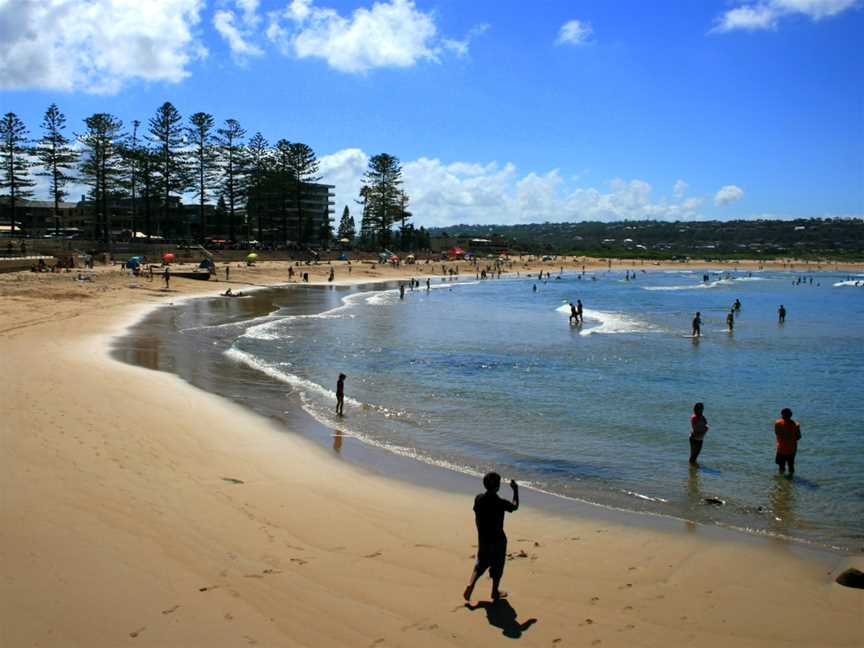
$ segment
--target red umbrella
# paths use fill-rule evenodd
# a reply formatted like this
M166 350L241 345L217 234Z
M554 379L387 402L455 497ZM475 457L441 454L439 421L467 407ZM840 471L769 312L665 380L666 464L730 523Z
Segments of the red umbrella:
M167 262L171 262L175 259L175 255L173 253L167 252L169 253L164 253L162 256L163 261Z

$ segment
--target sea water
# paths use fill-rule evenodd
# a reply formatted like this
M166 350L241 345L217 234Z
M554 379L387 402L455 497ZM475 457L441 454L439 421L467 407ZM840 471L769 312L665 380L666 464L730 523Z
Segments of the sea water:
M853 550L864 547L864 405L862 399L864 355L864 285L844 274L816 273L805 275L789 272L712 272L686 271L638 271L630 281L623 272L564 273L543 281L533 277L451 281L437 277L400 297L397 285L331 290L317 288L287 289L306 294L328 291L315 313L294 303L263 317L195 328L196 336L215 329L228 336L224 357L298 393L303 408L321 422L369 444L449 469L478 475L492 469L542 491L604 505L717 524ZM777 477L773 423L783 407L790 407L802 428L795 479ZM696 401L704 402L709 426L698 468L688 466L689 417ZM344 419L334 416L335 384L339 372L347 374ZM584 323L569 324L570 302L584 303ZM742 301L732 333L727 332L726 317L736 297ZM701 339L691 339L691 320L697 310L703 318ZM780 303L788 310L785 324L777 323Z

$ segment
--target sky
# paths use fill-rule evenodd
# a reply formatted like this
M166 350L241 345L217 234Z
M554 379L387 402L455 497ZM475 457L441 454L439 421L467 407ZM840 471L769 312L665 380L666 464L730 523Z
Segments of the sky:
M357 213L355 199L370 156L384 151L399 158L416 225L644 219L683 220L864 216L864 0L470 0L0 0L0 113L16 112L36 137L45 108L55 101L68 118L70 134L82 131L82 119L96 112L114 113L129 126L135 118L145 123L164 101L171 101L186 118L199 110L240 121L250 135L258 130L272 143L281 138L309 143L319 155L323 180L336 186L337 218L346 204Z

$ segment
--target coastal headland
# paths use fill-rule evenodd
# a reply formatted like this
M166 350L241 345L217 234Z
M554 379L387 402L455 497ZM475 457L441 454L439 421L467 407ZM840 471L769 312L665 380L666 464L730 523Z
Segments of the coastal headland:
M460 598L471 569L476 542L470 498L393 479L349 462L239 406L195 388L170 374L146 370L110 359L107 342L153 307L197 296L288 282L286 262L263 262L253 267L232 263L229 282L174 279L165 291L159 278L132 277L114 266L98 267L81 282L74 273L12 273L0 276L0 345L2 465L0 471L0 646L494 646L513 637L530 646L855 646L864 634L864 593L833 582L846 567L864 568L864 557L810 551L785 541L712 533L684 523L674 530L643 523L636 514L621 522L590 516L558 515L525 507L508 520L509 554L504 586L512 595L501 603L488 602L488 579L479 581L473 606ZM441 274L441 262L396 268L355 262L350 273L343 262L298 267L313 283L326 284L331 266L337 282L364 282ZM714 268L758 269L758 262L667 264L613 261L613 269ZM514 265L513 271L528 272L608 268L606 259ZM831 264L824 269L862 272L861 266ZM792 262L795 271L817 271L817 264ZM778 270L791 262L761 263ZM465 261L459 271L474 274Z

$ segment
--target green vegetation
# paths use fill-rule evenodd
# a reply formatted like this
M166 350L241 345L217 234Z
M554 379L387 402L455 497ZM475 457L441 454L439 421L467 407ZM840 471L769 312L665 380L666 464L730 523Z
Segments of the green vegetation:
M783 257L864 260L864 219L828 219L708 221L687 222L630 221L618 222L546 223L515 225L463 225L430 229L432 238L443 236L460 240L475 238L490 239L511 250L523 252L629 258L672 259L676 257L710 258L772 258Z

